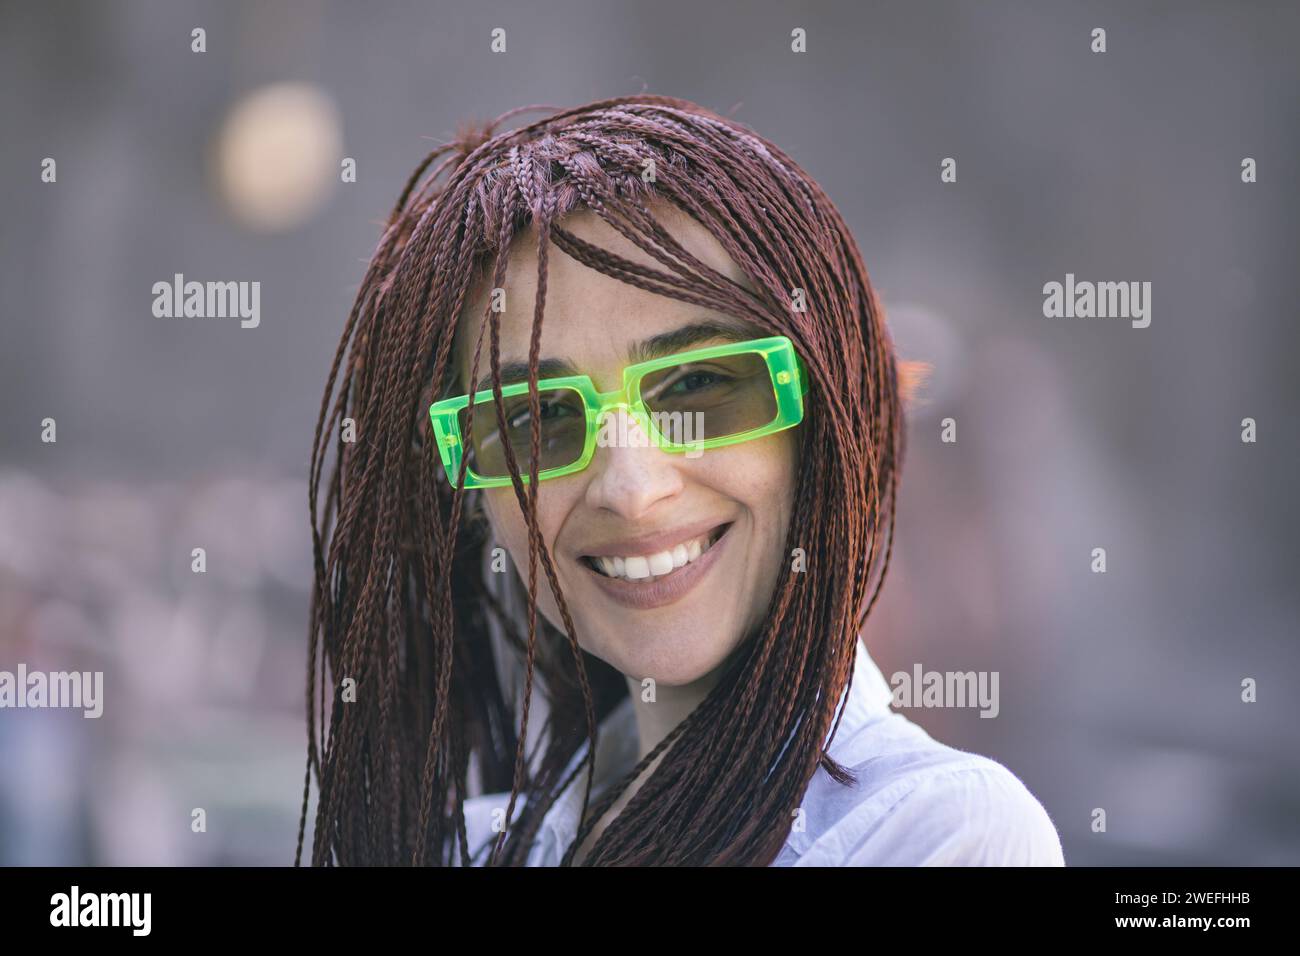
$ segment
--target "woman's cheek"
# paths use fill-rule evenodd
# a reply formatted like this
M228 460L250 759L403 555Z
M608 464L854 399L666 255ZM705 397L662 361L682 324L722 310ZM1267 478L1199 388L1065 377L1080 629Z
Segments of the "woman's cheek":
M529 562L529 542L527 525L512 488L485 489L485 507L495 540L506 550L521 582L527 587ZM558 606L552 593L539 557L537 572L537 596L538 608L554 627L562 629ZM538 501L538 517L544 541L553 556L557 525L549 517L553 508L547 507L552 504L544 487Z
M528 562L528 541L526 524L510 489L492 489L487 492L485 504L494 538L507 551L516 568L520 570L521 578L526 581ZM503 491L511 497L507 500Z

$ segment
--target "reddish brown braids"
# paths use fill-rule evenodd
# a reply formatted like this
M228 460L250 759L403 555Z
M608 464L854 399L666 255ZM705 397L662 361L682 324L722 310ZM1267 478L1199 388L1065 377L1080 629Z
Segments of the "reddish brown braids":
M786 554L804 548L808 570L780 575L762 629L744 639L724 676L695 711L595 803L587 779L582 826L563 863L633 780L667 749L664 759L590 849L585 864L768 864L782 848L807 784L819 765L843 783L853 777L822 751L841 695L850 682L855 641L884 581L892 546L896 484L904 445L898 369L880 308L851 233L819 186L779 149L739 124L686 101L642 94L555 112L525 127L492 135L509 113L431 152L413 174L397 203L362 282L330 372L315 433L309 487L315 566L307 692L309 744L296 860L301 862L313 774L319 790L310 860L316 865L469 864L462 800L475 792L511 791L507 822L490 855L494 865L521 865L555 797L591 762L597 724L628 691L621 674L580 648L535 512L537 431L530 461L509 461L529 535L529 567L519 568L527 621L514 621L483 581L484 527L465 491L447 486L432 445L427 407L454 379L451 344L475 274L489 266L495 288L503 285L510 239L531 223L539 233L538 278L529 363L535 384L545 296L548 245L593 269L640 288L738 316L793 340L812 377ZM754 284L745 288L692 257L650 214L650 199L672 202L711 232ZM645 267L580 240L563 228L563 216L583 206L594 212L664 266ZM503 690L487 636L492 625L522 658L526 690L519 715ZM530 701L539 682L549 707L539 755L525 752ZM564 627L559 631L536 613L539 572L555 592ZM483 325L492 380L500 385L498 315L487 313ZM584 738L592 742L587 757L565 778L563 770ZM475 380L485 342L479 333L470 380ZM806 311L792 307L795 289L803 290Z

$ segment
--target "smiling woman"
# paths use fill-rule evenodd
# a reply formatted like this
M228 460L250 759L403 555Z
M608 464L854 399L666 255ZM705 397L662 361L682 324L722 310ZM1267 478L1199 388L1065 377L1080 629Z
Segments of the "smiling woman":
M637 361L683 356L687 361L650 372L657 382L639 384L643 398L667 371L674 386L692 385L691 404L703 410L705 437L751 433L754 439L706 451L691 462L648 441L597 450L581 473L541 482L537 496L538 530L555 560L555 577L571 614L580 646L633 681L653 680L658 691L645 719L674 727L699 703L743 638L761 625L781 567L788 564L784 543L793 507L800 432L789 419L779 432L762 428L779 419L770 370L761 353L740 353L763 374L733 375L725 387L701 377L721 374L720 362L695 357L725 342L769 341L759 325L629 285L563 255L547 263L546 320L539 338L539 356L564 356L561 367L589 375L598 390L614 390ZM741 285L746 278L710 233L689 217L654 203L649 209L691 256ZM511 487L486 490L482 499L491 529L520 568L528 568L529 528ZM577 239L648 269L655 261L591 211L570 213L564 228ZM536 229L529 229L513 245L504 285L506 302L535 302L538 283ZM484 286L463 311L457 360L461 383L473 380L474 345L482 340L490 290ZM520 362L526 379L533 313L508 310L498 316L501 363ZM547 621L562 621L556 594L543 587L537 595ZM516 431L521 471L527 477L528 422ZM496 432L490 395L482 408L480 424ZM542 439L564 428L550 421L541 429ZM595 558L611 559L614 573L606 573ZM709 577L715 585L697 589Z
M312 776L320 789L310 856L315 864L564 865L686 864L1061 863L1059 839L1043 808L1004 766L939 744L888 706L889 691L859 638L888 568L903 432L898 361L850 231L819 187L777 148L738 124L682 100L640 95L587 105L493 136L504 117L435 151L417 168L393 213L352 311L326 391L312 458L311 495L316 561L309 685L309 755L298 856L302 857ZM354 702L336 689L355 678ZM523 673L518 695L506 671ZM339 426L354 421L355 443Z

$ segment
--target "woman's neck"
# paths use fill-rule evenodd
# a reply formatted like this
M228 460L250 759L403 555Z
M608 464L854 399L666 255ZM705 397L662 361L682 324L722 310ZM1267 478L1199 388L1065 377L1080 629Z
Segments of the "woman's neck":
M653 685L643 686L643 679L627 676L626 680L636 717L639 746L638 761L644 758L702 702L719 680L725 668L725 663L690 684L677 686Z
M644 758L704 699L720 677L723 669L719 667L702 678L688 685L672 687L655 685L652 693L649 688L643 688L641 679L630 677L626 678L636 717L639 742L637 763ZM666 752L656 757L626 789L596 824L576 852L572 864L580 865L605 829L635 795L666 756Z

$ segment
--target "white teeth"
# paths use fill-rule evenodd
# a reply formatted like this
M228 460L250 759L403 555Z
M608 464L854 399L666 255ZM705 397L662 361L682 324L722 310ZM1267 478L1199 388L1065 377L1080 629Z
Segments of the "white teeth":
M648 555L633 556L597 557L593 559L597 567L608 577L642 580L668 574L698 559L711 546L709 536L705 535L663 551Z

